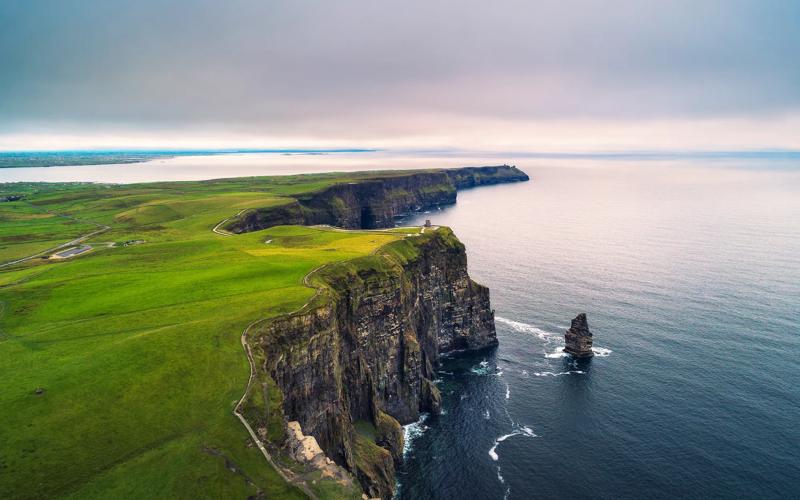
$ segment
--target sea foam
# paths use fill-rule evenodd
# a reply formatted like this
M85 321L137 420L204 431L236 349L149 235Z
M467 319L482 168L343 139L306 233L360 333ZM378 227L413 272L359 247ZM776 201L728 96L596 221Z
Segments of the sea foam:
M497 316L496 315L495 320L508 326L514 330L523 333L527 333L535 335L541 339L545 340L554 336L557 336L558 334L546 331L535 326L521 322L515 321Z
M564 375L575 374L583 374L586 372L579 370L569 370L571 371L557 372L535 372L533 376L542 377L546 377L550 376L555 377Z
M606 357L610 355L613 351L609 349L601 347L593 347L592 350L595 356L602 357Z
M404 459L408 453L412 450L413 441L429 429L424 423L430 414L425 413L421 413L419 420L413 423L403 426L404 437L403 452Z
M490 457L495 461L499 460L499 456L496 450L500 443L512 437L517 436L534 437L538 437L530 427L524 426L520 426L510 433L501 436L495 439L495 441L489 452Z
M469 370L473 373L477 375L487 375L489 372L488 361L485 360L480 362L478 366L473 367Z

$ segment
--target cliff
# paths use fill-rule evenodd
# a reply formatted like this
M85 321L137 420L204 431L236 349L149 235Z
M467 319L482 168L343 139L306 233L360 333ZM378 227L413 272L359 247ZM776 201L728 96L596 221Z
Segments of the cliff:
M250 331L249 340L257 367L258 381L248 395L245 416L263 437L278 445L285 440L286 421L298 421L305 435L314 437L328 457L354 474L369 495L388 499L393 495L395 466L402 457L403 439L401 425L417 420L421 412L439 412L440 394L433 381L442 353L465 349L480 349L497 345L488 289L469 279L464 247L449 229L441 228L389 244L374 255L325 267L312 275L311 282L319 291L311 303L299 312L272 320Z
M393 227L395 218L411 211L455 203L458 190L477 186L530 180L526 173L512 166L496 166L371 174L288 199L287 203L276 206L248 210L228 220L222 229L235 233L249 232L277 225L305 225L326 224L351 229L369 229Z

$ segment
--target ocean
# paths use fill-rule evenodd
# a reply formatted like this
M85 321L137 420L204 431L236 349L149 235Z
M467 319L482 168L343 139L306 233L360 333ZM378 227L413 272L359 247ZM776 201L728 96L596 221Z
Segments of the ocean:
M800 162L732 158L652 160L551 159L521 166L532 178L531 182L460 191L456 205L414 216L411 221L451 226L466 246L471 277L490 288L500 346L495 351L446 358L437 382L443 396L443 413L406 427L405 463L399 472L399 499L519 499L800 498ZM587 312L596 354L591 360L578 362L560 353L571 318Z

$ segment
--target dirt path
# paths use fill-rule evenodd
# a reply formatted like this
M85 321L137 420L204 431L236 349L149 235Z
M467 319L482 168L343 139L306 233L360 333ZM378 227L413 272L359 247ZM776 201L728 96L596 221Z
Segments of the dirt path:
M280 475L287 483L292 484L300 488L307 496L313 500L318 500L316 494L302 481L295 480L287 475L285 470L274 461L264 445L245 418L242 413L241 408L250 391L251 386L253 385L256 374L256 367L252 352L247 340L247 334L252 327L271 318L262 318L251 323L244 329L240 338L241 344L246 354L249 363L250 373L247 385L244 393L234 408L233 412L247 430L253 440L267 461ZM330 264L325 264L314 269L304 276L303 280L303 284L308 287L312 287L309 280L312 275ZM294 314L306 308L320 293L320 289L315 288L315 293L307 302L297 309L287 314ZM214 228L214 232L217 232L217 227L226 221L223 221ZM227 236L232 236L232 234L218 233Z
M212 230L214 233L225 236L231 236L234 234L227 231L222 230L219 228L229 220L235 217L237 217L249 209L243 209L235 215L227 218L218 223Z
M288 476L283 468L274 461L264 445L242 414L241 409L253 383L256 375L256 367L250 347L247 341L247 334L252 327L271 318L262 318L251 323L244 329L240 338L242 346L246 354L250 369L250 374L245 391L235 407L233 413L242 423L268 462L281 476L286 482L297 486L310 498L314 500L318 498L314 492L302 481L298 481ZM307 287L316 289L314 295L300 307L289 313L287 315L295 314L303 310L316 299L321 292L321 289L314 287L310 284L310 279L312 275L332 264L328 263L314 269L304 276L303 283Z
M253 359L252 353L246 338L248 332L253 326L266 320L267 319L260 319L255 321L247 326L244 330L241 336L241 344L247 356L250 368L250 374L245 392L236 405L233 412L247 430L253 441L258 447L262 454L268 462L288 484L294 485L301 489L307 496L313 500L317 500L317 497L304 482L295 480L287 475L283 468L274 461L264 445L245 418L241 412L241 408L247 396L254 381L256 373L255 363Z

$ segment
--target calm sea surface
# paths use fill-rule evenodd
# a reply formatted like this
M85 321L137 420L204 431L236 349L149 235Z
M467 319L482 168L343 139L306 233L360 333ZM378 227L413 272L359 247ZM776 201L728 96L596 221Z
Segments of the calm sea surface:
M482 188L459 193L458 205L416 217L452 227L467 247L471 276L491 288L500 345L496 352L447 360L439 376L445 414L408 427L406 461L400 476L400 499L491 499L800 498L800 162L663 162L565 161L554 167L520 165L533 177L530 183ZM586 311L598 353L590 362L578 364L559 354L571 318Z

